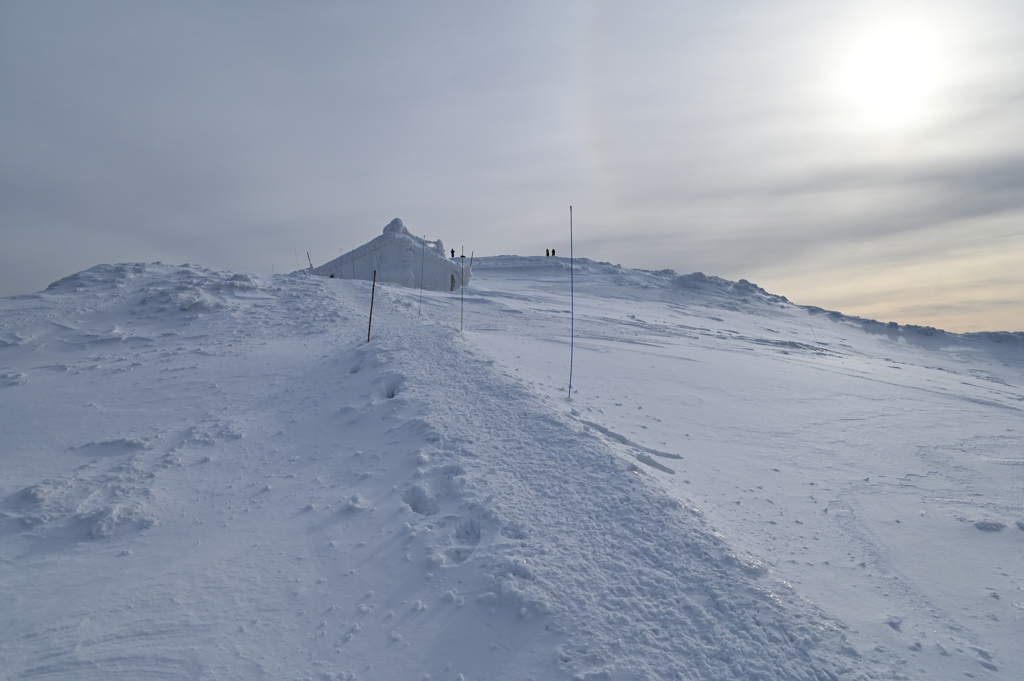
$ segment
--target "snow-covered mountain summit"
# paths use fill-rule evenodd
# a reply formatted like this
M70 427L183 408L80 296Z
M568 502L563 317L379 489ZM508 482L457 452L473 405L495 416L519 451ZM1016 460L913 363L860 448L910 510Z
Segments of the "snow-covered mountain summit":
M157 264L99 266L61 280L42 293L0 300L0 605L0 678L589 679L952 679L1022 668L1019 633L1024 623L1024 437L1024 341L1020 334L960 335L863 320L792 304L749 283L577 261L574 396L566 401L569 351L568 263L560 258L502 256L475 260L461 335L457 297L399 287L378 287L371 343L366 342L370 282L295 275L268 277Z

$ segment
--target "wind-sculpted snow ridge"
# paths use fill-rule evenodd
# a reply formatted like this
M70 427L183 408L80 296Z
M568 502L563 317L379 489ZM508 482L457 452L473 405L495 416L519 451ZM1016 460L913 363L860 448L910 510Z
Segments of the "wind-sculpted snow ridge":
M596 286L602 288L610 281L621 287L630 287L632 296L637 293L636 289L657 291L688 290L701 292L703 298L727 297L743 302L751 298L773 302L788 302L785 297L769 293L762 288L743 279L734 282L715 276L707 276L700 272L681 275L670 269L651 271L630 269L606 262L598 262L585 258L576 258L574 265L581 275L580 285L585 292ZM541 278L568 271L570 264L568 257L514 256L504 255L477 258L481 269L520 274L524 277Z
M951 339L984 340L1007 343L1024 342L1024 331L995 331L957 334L933 327L874 320L809 305L795 305L784 296L772 293L745 279L733 281L699 272L681 275L671 269L653 271L630 269L606 262L599 262L577 257L574 264L582 278L576 284L582 294L595 294L606 297L623 297L672 302L691 300L705 306L735 311L752 311L750 306L794 308L804 310L813 315L823 315L833 320L859 325L871 333L902 334L945 337ZM498 272L512 281L531 282L561 280L570 267L569 259L560 257L502 255L476 258L478 271Z
M580 261L576 299L579 394L565 402L568 299L562 258L485 258L466 296L466 332L459 333L459 300L447 293L419 292L378 282L371 342L366 342L371 283L300 275L268 277L162 264L98 266L58 282L42 293L0 301L0 412L5 440L0 485L0 679L274 678L289 679L807 679L950 678L1013 666L1004 631L1024 609L1011 594L1024 508L989 481L1020 477L1013 421L1024 408L1013 343L901 333L799 308L748 283L679 275ZM975 610L1000 619L970 624L909 575L919 574L874 535L924 550L899 531L946 531L945 572L977 571L961 548L1001 557ZM907 403L902 389L938 415L897 429L885 420ZM977 427L952 444L941 438L965 409ZM946 525L917 509L960 514ZM898 496L920 489L910 512ZM824 584L857 600L829 599ZM885 440L916 436L895 448Z

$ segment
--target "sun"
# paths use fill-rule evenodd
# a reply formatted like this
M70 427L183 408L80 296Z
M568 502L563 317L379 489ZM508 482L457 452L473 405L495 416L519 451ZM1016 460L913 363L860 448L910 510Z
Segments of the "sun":
M840 71L840 90L845 99L855 107L860 115L879 125L899 126L919 118L927 112L928 99L938 87L941 74L941 52L936 34L922 27L910 23L884 26L862 34L847 51Z

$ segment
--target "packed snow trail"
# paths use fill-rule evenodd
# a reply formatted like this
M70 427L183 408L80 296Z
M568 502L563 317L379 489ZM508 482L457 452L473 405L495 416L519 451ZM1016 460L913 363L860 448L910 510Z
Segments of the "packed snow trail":
M458 301L445 293L427 293L422 321L416 316L419 292L389 285L377 288L373 342L364 342L370 283L294 275L269 278L160 264L100 266L58 282L44 293L0 301L0 390L4 475L0 480L0 679L272 678L277 679L828 679L961 677L967 662L987 674L1003 659L969 631L953 632L964 643L926 676L892 648L863 649L863 637L789 585L783 550L750 539L775 524L748 532L714 499L731 487L709 472L719 458L738 476L764 475L744 446L745 428L691 406L722 444L671 431L695 418L622 418L609 402L650 390L670 411L694 397L672 371L645 354L640 365L628 349L687 347L703 352L753 343L742 368L773 377L775 351L831 361L854 336L833 334L827 347L776 336L760 341L748 331L776 315L807 314L787 303L771 313L754 286L739 287L749 301L709 284L682 313L675 293L665 302L667 275L592 267L583 278L584 392L572 407L562 399L564 385L545 376L564 344L562 300L549 275L560 265L491 259L467 297L467 334L458 333ZM963 387L978 409L1015 409L1019 366L1012 350L995 392ZM732 371L707 357L686 385ZM945 397L947 385L931 387L931 373L912 386ZM726 388L720 407L751 408ZM971 530L1013 546L1016 534ZM638 320L640 310L665 315L660 321ZM801 469L779 473L795 485ZM835 471L844 476L855 464L845 460ZM899 635L895 614L883 627ZM926 619L911 611L904 626ZM783 497L786 512L803 506Z
M756 560L737 556L704 524L699 512L646 487L643 472L572 420L543 406L517 379L500 373L465 346L453 330L439 326L411 329L403 322L381 332L381 341L408 379L408 396L431 404L427 418L444 436L446 446L435 456L460 467L458 476L467 478L461 493L479 510L458 520L495 542L475 562L493 578L493 588L474 597L479 605L503 604L502 617L520 617L527 628L536 614L552 613L567 639L558 652L559 665L576 675L613 678L823 679L849 670L844 637L835 624L776 582L756 583L765 570ZM454 566L466 556L456 533L422 549L439 563ZM427 488L448 489L446 463L425 477ZM418 344L431 362L408 349ZM434 522L424 517L424 528L435 528ZM414 331L400 342L400 330ZM454 545L456 561L448 560Z

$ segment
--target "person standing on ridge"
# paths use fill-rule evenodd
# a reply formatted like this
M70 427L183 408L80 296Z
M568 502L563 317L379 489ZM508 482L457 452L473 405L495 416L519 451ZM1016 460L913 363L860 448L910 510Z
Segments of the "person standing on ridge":
M545 256L548 257L550 256L550 251L549 249L545 249Z
M451 256L453 260L455 256L455 250L453 249L455 248L451 249Z
M555 257L555 250L553 247L551 250L551 256L554 257Z

